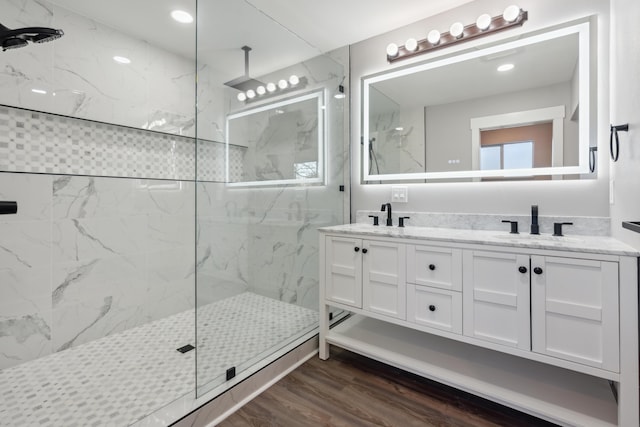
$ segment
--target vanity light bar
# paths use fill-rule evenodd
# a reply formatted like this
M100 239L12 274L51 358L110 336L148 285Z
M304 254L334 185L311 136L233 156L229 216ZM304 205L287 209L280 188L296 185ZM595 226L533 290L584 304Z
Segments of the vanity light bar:
M263 86L259 86L255 89L250 89L245 92L241 92L237 94L238 101L247 103L288 92L297 89L305 87L308 82L306 77L299 77L296 75L291 75L288 80L282 79L275 83L271 82Z
M392 43L387 46L387 60L391 63L397 61L406 59L458 43L467 41L499 32L510 28L522 26L528 18L528 12L521 9L514 5L507 7L502 15L491 17L487 14L481 15L476 22L463 27L460 23L454 23L451 27L449 32L440 33L436 30L430 31L427 38L420 40L416 44L415 39L409 39L404 46L398 46Z

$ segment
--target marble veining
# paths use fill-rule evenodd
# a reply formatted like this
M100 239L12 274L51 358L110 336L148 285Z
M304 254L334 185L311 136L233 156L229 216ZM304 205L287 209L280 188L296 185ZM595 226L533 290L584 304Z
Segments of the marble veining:
M611 237L594 236L564 237L555 237L551 235L531 236L527 234L519 235L512 235L507 232L480 230L459 229L409 226L402 228L397 227L375 226L364 224L348 224L344 225L320 228L320 231L330 233L385 237L404 239L423 239L440 242L463 243L520 248L567 251L613 255L639 256L640 252L633 248Z

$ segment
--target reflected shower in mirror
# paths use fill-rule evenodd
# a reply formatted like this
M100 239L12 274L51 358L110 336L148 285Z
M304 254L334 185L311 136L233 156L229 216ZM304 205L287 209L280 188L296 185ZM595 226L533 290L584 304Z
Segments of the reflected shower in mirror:
M232 114L227 117L227 182L231 185L243 186L254 185L269 185L322 183L324 175L324 126L323 113L324 95L321 90L303 95Z
M548 179L570 174L588 173L589 119L589 23L582 23L490 47L365 77L363 81L363 177L365 182L459 179L487 180L496 179Z

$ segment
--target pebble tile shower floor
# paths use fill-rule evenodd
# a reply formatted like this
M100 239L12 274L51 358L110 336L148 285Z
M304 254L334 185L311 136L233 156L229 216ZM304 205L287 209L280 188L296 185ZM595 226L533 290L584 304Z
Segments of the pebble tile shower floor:
M0 426L127 426L144 418L158 409L193 391L195 386L195 350L183 354L175 350L187 344L194 344L194 309L4 370L0 372ZM318 312L251 293L245 293L198 308L198 333L200 340L198 384L224 374L227 368L244 362L317 324Z

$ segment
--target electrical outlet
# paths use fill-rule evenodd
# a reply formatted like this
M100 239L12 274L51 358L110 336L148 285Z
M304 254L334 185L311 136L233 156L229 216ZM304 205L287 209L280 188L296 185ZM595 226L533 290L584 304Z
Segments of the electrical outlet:
M398 203L407 203L408 201L408 187L406 186L392 186L391 189L391 202Z

